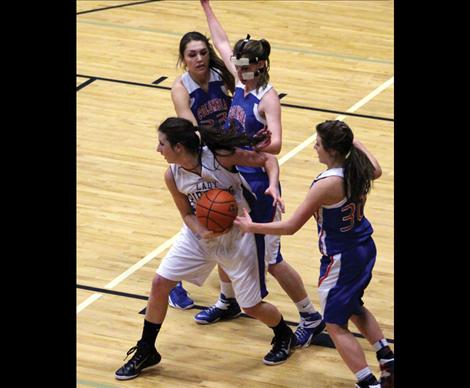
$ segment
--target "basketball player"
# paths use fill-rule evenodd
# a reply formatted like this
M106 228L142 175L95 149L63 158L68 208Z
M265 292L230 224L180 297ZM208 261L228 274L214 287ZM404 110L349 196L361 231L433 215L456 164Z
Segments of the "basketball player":
M261 149L265 152L279 155L282 145L281 108L278 94L269 82L269 64L270 44L265 39L253 40L249 37L236 43L233 50L226 34L212 10L208 0L202 0L201 4L205 13L213 41L226 66L236 79L236 85L226 125L234 124L239 132L253 136L267 129L271 133L270 144ZM300 316L300 322L295 332L296 338L296 346L308 347L314 336L320 334L325 326L320 313L316 311L305 289L302 279L295 269L284 260L280 252L280 237L255 234L259 254L265 254L269 264L269 271L277 280L281 286L296 305ZM268 177L262 168L239 166L238 168L256 195L257 200L250 203L252 219L258 222L268 222L281 217L280 211L273 204L272 198L264 193L268 185ZM222 318L233 317L240 311L228 276L219 269L219 275L221 279L221 293L216 304L202 311L195 316L196 322L203 324L215 322Z
M171 90L171 95L175 111L178 117L186 118L195 125L219 128L224 125L231 102L231 94L234 90L234 77L228 70L223 62L217 55L209 41L204 35L198 32L193 31L184 34L179 43L179 55L177 65L184 66L185 72L174 80ZM182 283L178 282L177 286L170 291L169 298L170 306L181 309L188 309L194 306L193 300L188 296L188 292L183 288Z
M278 190L279 166L275 157L267 153L244 150L237 147L257 144L265 140L265 136L253 138L243 134L237 134L235 130L226 131L203 127L196 127L188 120L181 118L168 118L159 126L157 149L170 165L165 174L165 181L184 222L180 235L161 263L153 280L149 299L147 304L142 337L126 354L135 353L132 358L114 373L118 380L126 380L138 376L142 369L160 363L161 357L155 347L155 341L167 312L169 291L182 279L201 286L216 264L222 267L231 279L237 300L245 312L273 329L272 348L262 361L269 366L285 362L291 353L291 347L295 341L295 335L285 322L279 310L273 305L263 301L267 291L261 275L263 265L259 262L254 235L241 233L238 227L232 227L224 234L217 234L206 229L195 217L195 203L202 193L212 188L226 189L235 196L239 210L250 207L242 191L251 190L234 166L239 164L265 167L269 177L268 193L276 204L283 205Z
M372 271L376 258L376 246L371 236L373 232L372 226L363 213L366 197L370 190L372 180L381 176L381 169L376 159L359 141L355 140L352 131L346 123L336 120L329 120L317 125L317 138L314 148L317 153L320 163L326 164L327 169L315 178L305 199L289 220L262 224L251 222L249 214L245 209L243 217L237 217L235 222L244 232L283 235L293 235L314 215L318 225L319 241L319 248L322 255L320 263L319 293L323 315L328 332L342 358L358 380L355 386L361 388L394 387L394 356L373 314L363 305L362 296L372 277ZM353 322L364 336L375 348L381 371L380 384L369 369L362 347L348 328L348 321Z

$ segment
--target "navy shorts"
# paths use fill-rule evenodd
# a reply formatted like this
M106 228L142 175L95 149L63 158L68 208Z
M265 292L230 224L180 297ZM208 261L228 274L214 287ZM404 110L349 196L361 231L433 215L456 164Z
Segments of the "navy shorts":
M326 323L332 323L344 326L352 315L357 315L361 314L363 305L362 296L372 277L372 272L376 258L376 245L371 237L359 245L348 250L332 256L322 256L321 261L318 289L323 317Z
M254 222L265 223L280 220L281 214L279 210L273 206L273 198L263 193L269 187L269 180L267 174L257 172L255 173L241 173L249 185L251 189L256 195L256 199L251 196L245 196L251 208L250 216ZM255 234L256 243L258 248L258 255L266 256L267 264L279 264L283 259L280 249L280 236L272 235L263 235ZM279 185L279 191L281 191L280 184Z

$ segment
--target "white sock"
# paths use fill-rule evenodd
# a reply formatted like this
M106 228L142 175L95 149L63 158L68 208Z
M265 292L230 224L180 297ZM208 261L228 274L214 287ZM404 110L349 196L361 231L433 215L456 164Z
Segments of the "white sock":
M358 382L359 382L365 379L368 375L372 374L372 373L369 367L366 367L360 370L355 373Z
M235 298L235 294L231 282L226 282L220 281L220 288L221 292L227 299L230 298Z
M297 308L299 312L312 314L313 313L317 312L316 311L309 297L307 295L307 297L300 301L296 303L295 303Z
M385 347L388 346L388 343L386 339L384 338L382 338L382 339L373 344L374 348L375 348L376 352Z

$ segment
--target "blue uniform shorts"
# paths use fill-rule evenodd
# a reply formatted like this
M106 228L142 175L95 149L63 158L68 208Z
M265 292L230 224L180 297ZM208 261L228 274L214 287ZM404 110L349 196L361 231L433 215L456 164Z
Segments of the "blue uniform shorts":
M276 211L276 207L273 207L273 198L270 196L263 193L269 187L269 180L267 175L265 172L257 173L241 173L250 186L251 190L256 194L256 199L251 196L246 196L246 197L251 209L250 215L253 221L253 222L264 223L272 222L274 220L280 219L279 211ZM258 255L266 255L268 264L277 264L283 260L280 250L280 236L268 235L270 236L255 234L256 243L258 248ZM281 190L280 185L279 186L279 190Z
M321 262L318 289L323 317L326 323L332 323L340 325L345 325L352 315L357 315L361 314L363 305L362 296L372 277L372 272L376 258L376 245L371 237L358 246L332 256L321 256Z

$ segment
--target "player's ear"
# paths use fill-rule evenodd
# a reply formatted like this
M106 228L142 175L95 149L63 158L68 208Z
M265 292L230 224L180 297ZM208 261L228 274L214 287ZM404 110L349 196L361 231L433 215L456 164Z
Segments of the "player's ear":
M176 143L174 147L173 148L175 152L181 152L183 148L182 144L180 143Z

